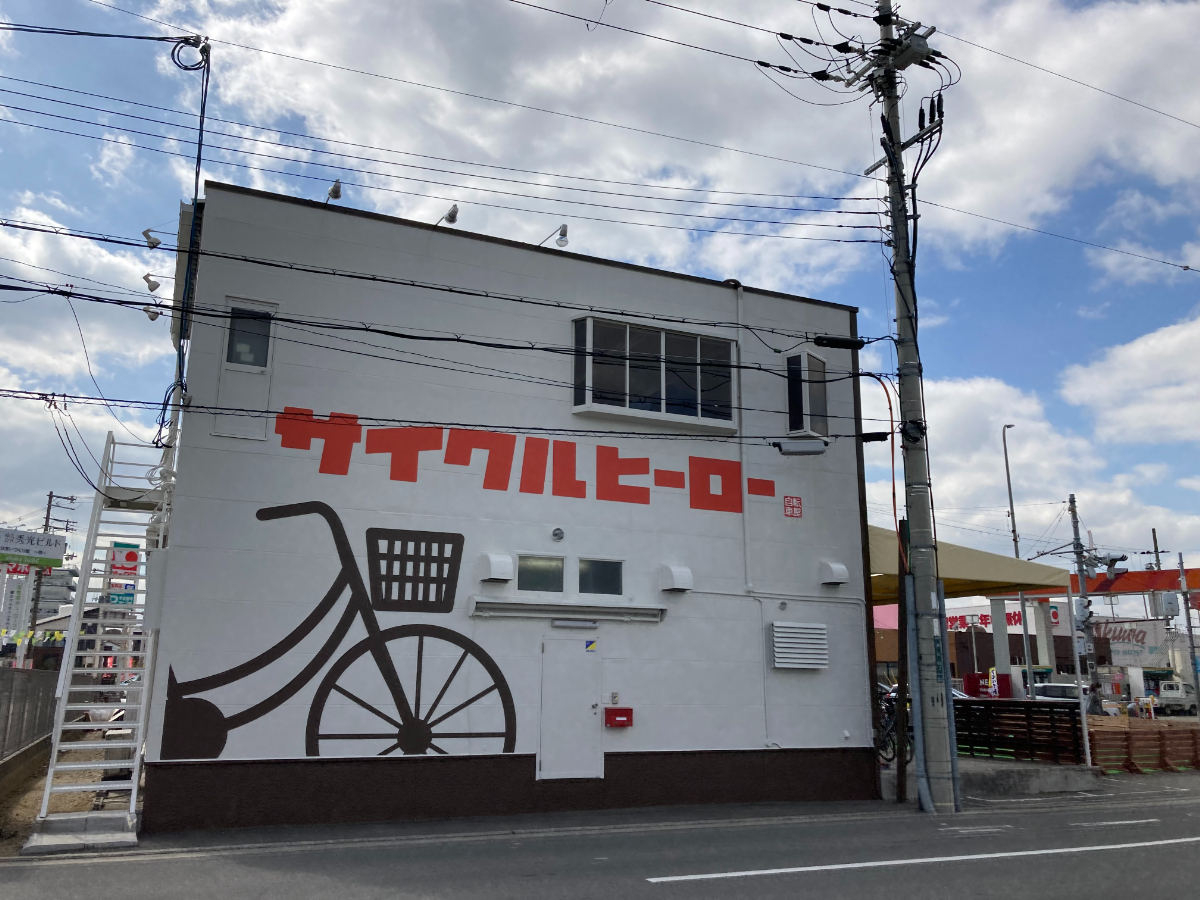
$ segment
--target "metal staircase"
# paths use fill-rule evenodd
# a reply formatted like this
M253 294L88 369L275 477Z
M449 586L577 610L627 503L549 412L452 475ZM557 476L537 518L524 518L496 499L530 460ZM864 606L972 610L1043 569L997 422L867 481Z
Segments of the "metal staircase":
M136 845L139 784L150 696L157 624L149 614L147 566L154 551L165 547L173 481L171 448L156 462L157 450L118 440L108 433L85 548L79 565L80 577L61 665L51 756L36 831L22 851L23 855Z

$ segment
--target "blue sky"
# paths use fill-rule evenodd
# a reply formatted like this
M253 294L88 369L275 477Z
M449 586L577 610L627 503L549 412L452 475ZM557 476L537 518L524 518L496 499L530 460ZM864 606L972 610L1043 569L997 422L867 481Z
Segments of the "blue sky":
M878 154L877 112L864 101L832 109L790 100L747 64L580 24L498 0L364 4L340 0L281 0L275 3L124 0L126 9L193 26L216 39L210 112L222 118L458 160L628 181L750 192L874 195L874 184L832 173L575 121L240 50L232 42L849 171L860 171ZM1165 548L1200 556L1200 392L1195 391L1199 275L925 206L918 264L933 462L946 539L1007 553L999 426L1009 420L1021 531L1033 538L1051 525L1067 492L1078 494L1097 543L1145 550L1154 525ZM921 180L921 197L979 214L1179 263L1200 264L1200 178L1194 166L1199 130L938 35L931 41L963 67L963 83L946 91L946 138ZM913 1L901 12L946 31L1200 122L1196 56L1186 38L1200 29L1200 2ZM149 226L172 232L180 200L191 194L188 160L0 122L0 215L132 237ZM786 290L859 306L864 335L888 333L890 292L876 247L706 235L571 219L571 250ZM192 153L191 146L121 134L122 126L187 137L190 132L17 96L17 90L156 117L156 112L16 83L14 77L182 110L195 110L199 77L171 66L165 44L9 34L0 46L0 103L88 119L89 126L1 108L0 117ZM0 381L3 385L94 393L67 304L56 297L0 307ZM94 306L78 310L100 386L113 397L158 397L172 376L165 321ZM9 453L0 468L0 521L35 508L48 490L86 490L67 464L47 412L2 400ZM0 230L0 255L105 281L148 297L141 275L172 272L169 256ZM470 189L479 182L463 176L453 188L366 178L367 182L459 200L462 229L537 242L559 224L568 208L539 200L496 199ZM615 0L604 21L740 54L784 61L776 42L755 33L631 0ZM165 29L85 0L0 0L0 15L14 23L162 35ZM319 199L335 172L296 162L282 168L317 176L313 181L212 164L205 176ZM447 201L348 187L341 203L434 222ZM738 3L738 20L829 38L829 24L773 0ZM877 444L868 459L873 518L890 520L886 454ZM113 420L95 408L77 410L76 421L96 452ZM0 261L0 273L82 285L86 283ZM547 0L549 7L595 16L599 1ZM911 132L915 98L933 85L916 71L905 115ZM681 0L688 8L732 16L727 3ZM869 415L886 414L881 395L863 386ZM867 353L864 365L888 369L887 354ZM480 201L525 206L524 213L487 208ZM149 421L121 412L135 430ZM1048 538L1066 538L1061 520ZM863 21L837 22L863 32Z

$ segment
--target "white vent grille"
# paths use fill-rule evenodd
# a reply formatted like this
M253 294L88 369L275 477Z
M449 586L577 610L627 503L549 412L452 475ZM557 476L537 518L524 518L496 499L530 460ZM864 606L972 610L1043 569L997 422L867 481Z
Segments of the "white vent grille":
M773 667L778 668L828 668L828 646L827 627L823 624L788 622L772 622Z

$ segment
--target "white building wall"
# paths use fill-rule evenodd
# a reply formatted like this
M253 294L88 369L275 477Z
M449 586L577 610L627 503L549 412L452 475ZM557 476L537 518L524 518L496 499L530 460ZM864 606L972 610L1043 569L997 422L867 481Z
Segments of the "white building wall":
M275 322L268 378L236 388L274 410L290 407L412 421L480 424L518 437L506 491L482 489L486 453L476 451L469 466L447 464L443 450L420 453L416 482L391 480L388 455L354 444L347 474L320 474L321 440L304 449L283 448L272 419L251 439L213 433L254 429L194 410L184 417L164 593L149 756L158 760L168 677L187 683L241 665L280 641L309 615L340 571L328 528L316 516L262 522L257 509L316 500L335 508L365 573L364 532L379 527L463 534L465 542L454 610L448 614L378 613L382 628L418 623L447 627L479 644L499 665L515 699L517 753L535 753L539 728L539 650L544 635L563 636L548 620L471 618L470 598L548 599L519 594L514 583L481 583L477 563L483 552L565 556L566 603L594 602L572 588L579 557L624 560L624 593L607 601L667 610L659 623L604 622L578 639L596 640L603 659L601 698L635 708L634 728L600 730L605 750L643 750L869 746L871 739L856 441L840 438L820 457L783 458L764 438L786 432L786 381L771 374L742 373L744 443L657 438L705 437L697 428L589 417L571 412L571 356L397 340L381 336L293 330ZM737 315L735 290L725 285L661 274L279 201L209 185L203 228L204 250L420 280L572 303L731 323ZM249 300L287 316L378 323L396 331L570 346L575 311L300 273L205 256L200 265L196 306L224 310ZM597 500L596 446L618 447L621 458L650 458L649 468L688 473L690 456L735 461L744 453L740 513L691 508L689 490L657 486L652 474L623 477L621 483L649 488L649 504ZM231 732L219 758L300 758L319 675L280 706ZM556 496L519 491L528 428L623 431L631 436L548 436L577 445L577 477L587 483L586 498ZM227 719L253 707L302 672L347 606L344 596L311 635L273 664L234 683L197 694ZM746 323L833 334L851 333L852 309L748 290L743 303ZM197 318L187 380L193 408L235 404L225 360L226 322ZM770 667L769 628L774 620L825 623L831 662L827 669L787 670ZM783 356L731 327L676 326L679 330L738 339L743 362L782 371ZM829 383L830 432L856 432L852 379ZM695 589L682 595L659 590L659 568L665 563L690 566ZM826 587L817 576L822 558L846 565L849 583ZM445 369L490 366L550 385ZM824 350L832 377L851 368L850 351ZM746 477L775 481L775 497L746 495ZM493 694L469 712L481 724L500 715ZM465 741L450 752L495 752L493 741ZM803 498L803 517L784 517L784 495ZM367 633L356 620L333 659ZM390 357L386 360L308 345L316 343ZM767 335L767 341L785 350L796 342Z

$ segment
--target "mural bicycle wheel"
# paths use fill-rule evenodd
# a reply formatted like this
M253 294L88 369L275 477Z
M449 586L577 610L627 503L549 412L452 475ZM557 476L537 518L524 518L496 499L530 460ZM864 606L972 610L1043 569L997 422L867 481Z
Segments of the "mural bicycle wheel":
M352 646L329 670L317 690L310 708L306 733L306 754L312 756L415 755L433 753L441 755L511 753L515 749L516 717L512 694L498 665L477 643L449 629L433 625L415 624L389 628Z

